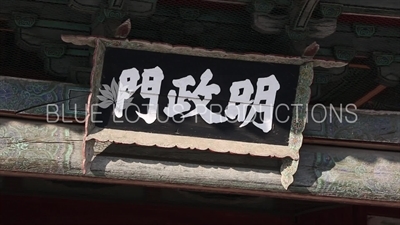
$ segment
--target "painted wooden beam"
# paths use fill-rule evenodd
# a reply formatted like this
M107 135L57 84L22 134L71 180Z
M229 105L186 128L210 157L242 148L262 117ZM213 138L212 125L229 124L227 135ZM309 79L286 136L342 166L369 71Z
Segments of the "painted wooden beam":
M0 118L0 170L21 171L40 173L81 175L81 158L80 149L82 148L83 126L60 124L51 124L44 122L35 122Z
M89 89L88 87L73 84L45 81L14 78L0 76L0 112L10 115L21 116L31 116L40 117L46 119L50 122L67 122L74 120L83 124ZM347 109L344 104L342 108L324 107L321 105L309 106L309 116L305 131L303 133L305 137L312 138L321 138L335 140L344 140L385 143L400 144L400 112L384 112L360 110L356 110L350 105ZM47 117L45 112L49 112Z
M347 109L345 104L341 108L327 107L320 105L315 105L309 108L309 119L304 132L303 133L305 137L322 138L337 140L344 140L368 142L388 143L400 145L400 112L371 111L367 110L353 110L353 106L349 105ZM400 150L400 146L398 146L397 150Z
M300 164L293 183L287 191L281 186L278 163L273 159L266 157L253 157L237 155L217 154L204 151L188 151L176 149L146 148L105 143L98 145L91 167L91 172L84 176L81 174L83 126L67 124L51 124L44 122L6 119L0 118L0 175L15 172L22 172L38 176L64 179L58 175L73 177L77 180L82 179L96 179L101 178L102 182L138 182L143 184L198 189L216 190L234 193L273 194L283 197L301 196L309 199L326 197L336 201L376 201L375 203L382 201L400 207L400 152L384 152L355 149L304 145L300 152Z
M3 111L18 115L33 115L45 117L48 113L49 117L61 120L60 116L67 118L75 118L80 119L84 118L85 112L85 104L86 104L89 92L89 88L87 87L73 84L56 82L5 77L0 76L0 111Z

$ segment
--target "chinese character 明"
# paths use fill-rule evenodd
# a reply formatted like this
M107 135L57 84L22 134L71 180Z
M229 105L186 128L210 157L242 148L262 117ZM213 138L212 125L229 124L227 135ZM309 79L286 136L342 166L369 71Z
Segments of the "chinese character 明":
M193 92L187 90L187 86L194 86L196 83L194 79L191 75L179 79L173 80L173 85L179 89L178 96L175 90L170 90L168 94L168 106L164 108L164 112L168 117L172 117L178 114L184 113L191 109L190 100L195 105L194 109L182 116L182 118L185 118L197 115L198 113L203 119L203 120L209 124L226 122L227 118L213 112L206 107L212 99L212 95L216 95L220 93L220 87L216 84L209 84L210 80L212 79L213 75L209 69L208 69L201 75L200 79L201 81Z
M251 100L251 96L254 91L254 89L249 79L242 81L234 82L230 89L231 95L229 103L225 110L225 114L228 118L233 119L237 118L238 122L243 122L239 127L243 127L247 125L251 122L265 133L269 132L272 128L273 110L275 102L276 92L280 89L280 85L275 76L271 74L271 76L264 78L259 78L257 82L257 88L254 100ZM262 123L259 123L254 120L257 112L263 114ZM246 116L247 109L249 105L251 105L250 109Z
M228 118L233 119L237 118L237 122L242 122L246 119L246 115L247 107L252 103L251 96L253 94L254 90L253 86L249 79L244 80L236 82L233 82L230 88L231 97L230 98L228 105L225 110L225 114Z

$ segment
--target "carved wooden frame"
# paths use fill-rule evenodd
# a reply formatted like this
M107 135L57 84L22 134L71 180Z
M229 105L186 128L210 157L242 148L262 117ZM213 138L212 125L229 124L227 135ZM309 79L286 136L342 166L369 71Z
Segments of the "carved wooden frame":
M303 137L302 133L305 127L306 117L306 110L310 97L311 92L310 88L313 78L313 62L300 57L286 57L257 54L239 54L229 53L222 51L211 51L199 48L183 47L175 47L170 45L133 40L112 40L100 38L92 39L96 43L91 78L91 92L88 99L84 143L83 150L84 156L83 169L86 173L90 168L90 162L93 156L93 146L95 141L105 142L110 141L126 144L136 144L146 146L156 146L168 148L175 147L188 149L209 150L219 152L228 152L238 154L248 154L258 156L267 156L280 158L284 159L281 168L281 182L286 190L293 181L293 175L297 171L299 156L299 150L302 144ZM299 104L298 111L294 110L288 142L288 146L282 146L211 139L157 134L133 131L126 131L95 127L91 122L90 118L92 114L91 110L96 110L98 100L96 97L101 87L100 81L104 60L104 52L107 47L122 48L126 49L150 51L164 53L168 53L226 59L234 59L238 60L285 64L294 64L300 66L300 71L295 100L294 104Z

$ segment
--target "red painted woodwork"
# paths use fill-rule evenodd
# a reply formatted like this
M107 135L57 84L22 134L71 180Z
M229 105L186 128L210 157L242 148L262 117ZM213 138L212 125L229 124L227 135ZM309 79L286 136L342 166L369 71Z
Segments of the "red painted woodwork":
M355 208L355 225L363 225L367 224L367 219L368 215L375 216L385 217L398 218L400 219L400 208L390 208L372 207L359 207Z
M220 225L225 224L233 225L237 224L288 225L318 225L322 224L327 225L345 224L364 225L367 223L367 216L371 215L389 217L400 218L400 208L391 208L360 206L344 206L339 208L321 209L316 208L315 210L291 215L286 212L278 212L278 214L219 208L196 207L181 205L173 205L142 203L81 199L48 197L30 196L8 195L0 195L0 225L17 224L55 224L59 225L68 224L111 224L115 225L122 224L152 224L162 225L171 224L178 225L189 224L191 225L216 224Z
M259 213L217 209L200 208L181 206L142 204L100 201L77 199L72 199L41 197L6 195L0 196L0 224L55 224L59 225L68 224L111 224L115 225L122 224L139 224L164 225L168 224L179 225L183 225L226 224L232 225L237 224L260 224L288 225L293 224L292 218L268 215L264 213Z
M341 14L343 15L339 16L338 21L340 23L349 23L351 24L356 23L372 25L386 26L389 27L399 27L400 25L400 18L394 18L382 17L371 15L361 15Z
M349 206L345 207L332 209L321 210L300 215L296 217L296 225L318 225L322 224L327 225L338 225L336 224L345 225L366 225L368 215L387 217L396 218L400 218L400 208L368 207L370 206Z
M329 209L312 212L305 214L297 216L296 221L298 225L340 225L348 225L355 224L354 217L354 210L352 206L351 206L346 207L333 209Z

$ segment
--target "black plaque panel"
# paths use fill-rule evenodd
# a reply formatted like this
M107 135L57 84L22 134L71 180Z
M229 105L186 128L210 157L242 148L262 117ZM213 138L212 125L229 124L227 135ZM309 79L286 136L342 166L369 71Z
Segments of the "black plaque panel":
M132 107L127 109L126 113L127 117L117 118L113 115L113 107L104 108L97 108L94 125L98 127L125 130L207 138L288 146L293 107L299 75L299 66L237 60L212 58L145 51L117 48L106 48L103 67L101 84L111 85L113 77L118 84L121 71L135 67L142 74L143 70L158 67L162 69L164 76L158 101L159 107L158 118L167 123L161 123L156 120L153 124L148 124L141 119L137 119L136 109ZM249 79L256 90L256 83L258 78L274 75L280 84L280 88L276 93L275 107L282 103L290 106L289 110L285 107L279 107L274 116L272 128L269 132L265 133L251 123L244 127L239 127L240 123L227 123L207 124L200 116L185 118L183 123L176 123L161 111L168 103L167 93L171 90L175 90L178 94L178 89L172 84L172 80L191 75L195 78L196 84L191 90L193 91L200 82L200 76L208 69L212 70L213 78L208 84L218 84L221 90L218 95L214 95L210 104L220 104L224 110L230 99L230 88L233 82ZM136 105L149 104L148 99L141 98L140 89L135 92L133 101ZM140 112L146 113L147 106L140 107ZM288 118L287 122L282 123L277 120L284 120ZM176 115L176 120L180 120L180 116ZM127 122L137 120L136 123ZM225 115L222 110L221 115ZM255 90L252 97L254 98Z

